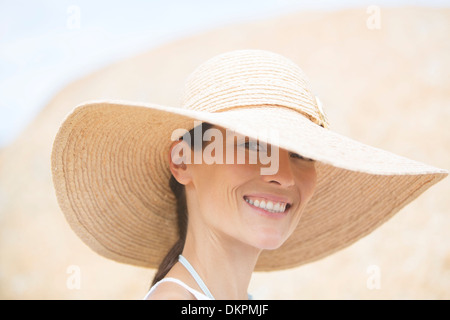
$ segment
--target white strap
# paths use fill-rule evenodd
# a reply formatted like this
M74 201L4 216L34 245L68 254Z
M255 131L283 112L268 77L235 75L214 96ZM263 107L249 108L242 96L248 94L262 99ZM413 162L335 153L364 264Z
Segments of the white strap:
M156 283L149 291L144 298L144 300L147 300L148 298L159 285L160 284L166 282L172 282L177 284L181 286L192 294L198 300L207 300L211 298L194 289L190 287L180 280L175 278L172 278L168 277L170 278L165 278Z
M179 255L179 260L183 265L190 273L195 280L206 296L213 300L215 299L199 275L188 261L186 258L181 255Z

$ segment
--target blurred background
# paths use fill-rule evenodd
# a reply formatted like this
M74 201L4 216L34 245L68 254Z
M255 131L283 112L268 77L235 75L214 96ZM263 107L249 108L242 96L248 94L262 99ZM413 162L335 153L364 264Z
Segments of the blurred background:
M141 299L148 289L155 271L116 263L94 253L78 239L68 225L56 201L50 171L50 156L52 143L61 122L77 104L94 99L116 99L141 101L178 106L184 80L200 63L215 55L229 50L250 48L270 50L284 55L296 62L310 78L314 90L321 99L333 130L359 141L438 167L450 169L450 1L296 1L292 0L94 1L13 0L0 2L0 299ZM450 243L448 233L450 226L450 178L431 188L373 233L349 247L322 260L289 270L269 273L254 273L249 290L256 299L450 299Z

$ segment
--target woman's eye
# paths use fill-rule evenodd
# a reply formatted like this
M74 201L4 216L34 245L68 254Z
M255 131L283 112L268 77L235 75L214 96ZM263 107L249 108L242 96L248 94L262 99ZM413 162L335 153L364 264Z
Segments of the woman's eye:
M296 153L290 153L290 154L293 158L300 159L305 161L309 161L312 162L315 160L308 158L306 158Z
M261 144L260 144L256 142L245 142L245 143L241 145L244 145L245 147L245 148L256 151L263 151L264 149Z

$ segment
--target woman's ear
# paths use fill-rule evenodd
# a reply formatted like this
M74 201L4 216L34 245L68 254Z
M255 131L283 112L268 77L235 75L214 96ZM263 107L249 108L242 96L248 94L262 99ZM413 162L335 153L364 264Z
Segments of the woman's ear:
M185 141L181 140L173 142L170 148L169 153L169 164L170 170L175 179L181 184L186 185L191 181L191 173L187 164L190 164L191 150L188 144Z

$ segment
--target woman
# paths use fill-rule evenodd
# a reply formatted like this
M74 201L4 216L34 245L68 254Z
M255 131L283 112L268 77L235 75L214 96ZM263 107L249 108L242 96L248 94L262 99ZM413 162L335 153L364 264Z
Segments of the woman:
M147 299L245 299L252 272L286 269L319 259L348 246L375 229L425 190L445 177L447 171L404 158L357 142L331 131L319 101L313 93L303 71L291 61L275 53L259 50L238 50L214 57L198 67L187 80L182 108L123 102L90 102L78 107L64 122L56 136L52 156L53 177L59 203L74 231L95 251L117 261L158 269Z
M249 164L250 153L257 153L262 146L238 136L237 139L224 139L224 148L234 148L236 157L232 164L184 164L176 165L171 161L172 183L174 192L183 209L179 211L180 240L167 260L163 262L155 279L154 283L165 277L178 279L198 290L203 290L178 259L179 253L193 264L204 280L215 298L224 299L228 298L241 299L246 298L248 285L259 255L263 249L273 250L279 247L294 230L300 218L301 213L314 192L316 177L314 161L281 149L279 155L279 170L274 175L260 175L260 164ZM147 296L154 299L159 298L163 299L174 298L184 299L195 298L195 295L171 281L158 286ZM241 165L237 164L238 147L246 151L246 161ZM225 129L220 128L221 136L226 137ZM234 283L228 280L234 275ZM192 152L201 152L203 148L199 150Z

